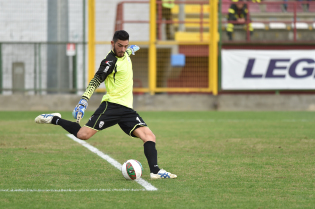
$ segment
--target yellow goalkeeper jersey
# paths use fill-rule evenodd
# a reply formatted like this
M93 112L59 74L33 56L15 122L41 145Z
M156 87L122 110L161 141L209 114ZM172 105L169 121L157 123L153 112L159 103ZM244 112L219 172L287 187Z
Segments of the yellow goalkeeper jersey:
M107 93L103 96L102 101L106 101L119 104L125 106L129 108L133 108L133 76L132 63L130 58L131 50L127 49L124 56L120 58L115 56L115 53L112 51L109 52L106 57L101 63L99 68L94 77L90 82L85 92L82 97L84 99L89 100L97 87L103 82L105 83Z

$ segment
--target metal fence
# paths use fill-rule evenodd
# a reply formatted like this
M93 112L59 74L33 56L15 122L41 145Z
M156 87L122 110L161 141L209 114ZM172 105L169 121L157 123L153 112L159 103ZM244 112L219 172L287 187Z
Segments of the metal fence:
M0 90L2 94L24 94L28 95L54 93L76 93L83 90L86 82L86 74L83 51L87 44L81 43L70 44L75 47L67 50L68 43L57 42L53 43L42 42L34 43L6 43L0 43Z
M19 0L8 1L4 0L0 0L1 9L0 16L0 93L5 95L12 94L23 94L32 95L36 94L75 93L84 89L86 85L86 60L85 25L86 14L85 9L87 2L86 0L68 0L58 1L50 0L46 1L38 0L33 0L29 1ZM71 53L67 55L67 47L69 43L74 43Z

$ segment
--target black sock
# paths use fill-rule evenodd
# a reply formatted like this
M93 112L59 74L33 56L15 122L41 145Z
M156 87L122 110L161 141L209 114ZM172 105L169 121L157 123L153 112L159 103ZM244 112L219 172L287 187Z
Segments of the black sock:
M51 123L55 125L59 125L61 126L67 131L71 134L72 134L77 137L77 134L81 127L78 123L62 119L60 117L56 116L54 116L51 122Z
M144 153L147 159L150 169L150 173L152 173L157 174L160 169L158 166L157 161L157 151L155 147L155 142L151 141L148 141L144 143Z

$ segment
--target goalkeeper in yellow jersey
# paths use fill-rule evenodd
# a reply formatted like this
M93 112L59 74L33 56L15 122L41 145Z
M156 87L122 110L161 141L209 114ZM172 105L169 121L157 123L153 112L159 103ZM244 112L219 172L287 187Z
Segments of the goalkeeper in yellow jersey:
M89 99L102 82L105 82L107 92L103 97L100 105L83 128L78 123L62 119L60 113L44 114L40 115L35 118L35 122L39 124L52 124L61 126L67 131L82 140L86 140L90 138L99 131L100 131L116 124L118 124L123 131L131 137L140 138L144 144L144 153L148 161L151 179L172 178L176 178L176 175L159 168L157 161L157 151L155 147L156 140L155 136L137 112L133 110L133 75L132 64L130 56L140 49L138 46L134 45L129 46L129 35L125 30L116 31L111 42L112 49L101 63L99 68L94 77L90 82L80 101L73 111L73 115L75 119L79 119L84 116L84 112L88 105Z

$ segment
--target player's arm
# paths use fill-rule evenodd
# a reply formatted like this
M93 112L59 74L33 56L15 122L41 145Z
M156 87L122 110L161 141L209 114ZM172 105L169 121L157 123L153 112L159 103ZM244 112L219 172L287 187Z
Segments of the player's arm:
M81 119L84 115L84 112L88 105L88 101L91 97L96 89L99 87L102 82L104 82L108 75L111 74L115 66L117 60L115 57L109 56L107 58L102 61L98 70L91 81L90 80L89 84L81 98L81 99L78 104L75 108L72 113L74 118L77 119L77 123L79 123Z
M91 81L86 89L86 90L82 96L82 99L84 99L87 101L90 99L94 92L100 85L103 81L104 82L108 75L111 74L115 66L116 62L117 59L103 59L98 70Z

